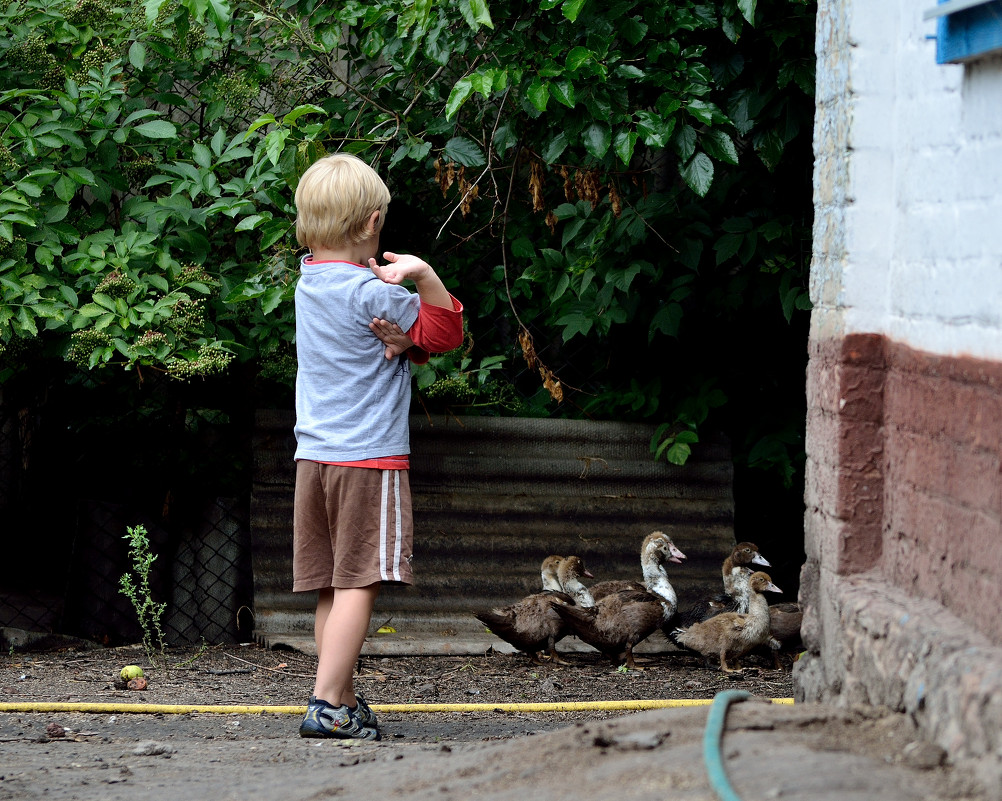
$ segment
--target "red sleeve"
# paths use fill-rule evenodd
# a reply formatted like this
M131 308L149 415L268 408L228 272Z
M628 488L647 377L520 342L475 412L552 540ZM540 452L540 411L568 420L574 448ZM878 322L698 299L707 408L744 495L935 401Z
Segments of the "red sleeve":
M463 305L450 294L453 304L453 309L422 303L417 320L407 334L415 344L416 348L429 353L443 353L458 347L463 343ZM420 364L425 362L418 361L409 353L411 360Z
M408 359L415 364L421 365L426 364L429 360L430 356L429 352L415 345L408 349L406 352Z

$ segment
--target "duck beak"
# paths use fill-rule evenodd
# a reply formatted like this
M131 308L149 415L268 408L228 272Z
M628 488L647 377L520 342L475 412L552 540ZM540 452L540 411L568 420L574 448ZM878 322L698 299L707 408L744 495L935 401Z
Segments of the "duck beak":
M670 548L668 561L675 564L681 564L683 560L687 558L678 548L673 545Z
M782 590L773 583L769 581L769 584L765 587L765 591L768 591L777 593L782 594Z
M756 553L752 559L752 563L763 566L767 567L771 567L770 562L764 558L761 554Z
M582 575L585 577L590 578L594 578L594 575L586 568L585 568Z

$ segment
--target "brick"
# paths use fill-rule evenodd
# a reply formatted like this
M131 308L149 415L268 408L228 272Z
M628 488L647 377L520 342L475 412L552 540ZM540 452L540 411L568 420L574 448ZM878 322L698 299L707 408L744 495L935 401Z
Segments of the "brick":
M860 525L854 522L852 526L845 526L840 530L835 557L832 561L832 568L838 575L848 575L865 572L873 568L880 562L882 550L882 541L880 525Z
M973 509L998 515L1002 512L1002 456L997 452L973 451L954 444L950 470L945 489L949 496L959 504Z
M932 490L940 493L944 492L952 466L954 453L953 444L941 436L935 437L922 433L889 427L885 441L885 447L887 455L887 480L895 484L900 482L922 490Z
M883 418L883 398L884 372L867 366L844 365L839 372L839 412L842 417L857 421L880 423Z
M840 361L845 364L869 366L874 369L881 370L886 369L886 341L884 337L876 334L867 334L856 333L845 336L842 344Z

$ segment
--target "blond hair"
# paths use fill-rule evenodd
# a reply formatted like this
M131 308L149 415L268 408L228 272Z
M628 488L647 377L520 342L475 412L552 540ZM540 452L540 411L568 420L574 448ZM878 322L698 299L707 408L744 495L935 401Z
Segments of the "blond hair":
M309 167L300 180L295 193L295 202L297 209L296 234L299 244L312 249L334 248L361 243L372 235L367 226L373 211L380 210L380 228L385 217L390 197L388 189L377 173L358 157L343 152L321 158Z

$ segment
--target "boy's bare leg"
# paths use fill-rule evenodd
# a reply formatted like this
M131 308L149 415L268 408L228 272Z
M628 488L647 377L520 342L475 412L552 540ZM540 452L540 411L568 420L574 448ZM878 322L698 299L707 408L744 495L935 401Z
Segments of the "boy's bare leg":
M334 705L345 705L353 707L357 704L352 680L354 668L366 636L375 601L378 596L380 584L376 583L363 588L344 588L321 592L318 602L316 626L318 649L318 665L314 696Z
M315 643L318 657L320 656L323 642L323 631L332 607L334 598L334 588L326 588L320 590L318 596L315 618Z

